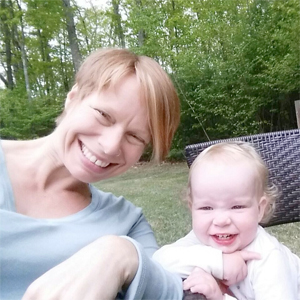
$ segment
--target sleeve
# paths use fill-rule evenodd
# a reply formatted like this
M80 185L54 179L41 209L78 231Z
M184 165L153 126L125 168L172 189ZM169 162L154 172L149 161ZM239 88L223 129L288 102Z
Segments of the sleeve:
M142 214L127 236L122 236L131 241L134 245L138 253L139 261L139 265L138 270L134 279L127 290L124 296L124 299L133 300L141 299L162 300L170 299L175 300L181 300L183 296L182 281L179 276L166 270L151 258L153 254L158 248L153 232L149 224L146 220Z
M143 299L154 300L164 300L168 299L177 300L181 300L183 296L182 282L181 278L177 275L173 273L166 271L162 266L151 259L146 253L141 245L136 241L127 237L124 237L130 240L135 246L137 250L139 258L139 265L138 270L134 279L126 292L124 299L129 300Z
M183 278L187 278L195 267L199 267L211 274L216 278L223 279L223 264L222 251L211 247L200 244L199 241L196 245L193 241L194 238L192 232L183 238L172 244L164 246L154 253L153 259L158 262L162 265L169 271L178 274Z
M236 300L238 299L234 297L227 294L224 294L224 300Z
M256 264L258 265L253 272L253 287L256 300L263 300L286 299L299 299L298 290L298 279L297 262L291 260L287 253L283 252L278 249L273 249L270 253L263 261L257 261Z

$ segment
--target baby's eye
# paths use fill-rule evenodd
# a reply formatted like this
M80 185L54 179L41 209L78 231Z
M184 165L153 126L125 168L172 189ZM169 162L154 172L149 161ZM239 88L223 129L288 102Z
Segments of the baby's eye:
M206 207L200 207L199 210L205 210L205 211L209 210L213 210L213 208L208 206L204 206Z
M245 207L241 205L236 205L231 208L233 209L242 209Z

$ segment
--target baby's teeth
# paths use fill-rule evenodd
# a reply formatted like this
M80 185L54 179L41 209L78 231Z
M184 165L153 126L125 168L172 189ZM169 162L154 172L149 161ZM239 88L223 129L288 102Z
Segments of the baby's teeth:
M229 238L231 236L229 235L218 235L218 238L223 239Z

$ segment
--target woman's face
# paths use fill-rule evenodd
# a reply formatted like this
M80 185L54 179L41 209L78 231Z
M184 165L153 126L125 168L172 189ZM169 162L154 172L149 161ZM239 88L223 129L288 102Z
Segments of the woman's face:
M73 177L83 182L94 182L118 175L129 169L132 165L138 161L145 148L145 145L149 143L151 138L148 123L147 111L145 105L141 99L140 92L140 87L135 75L131 75L122 79L115 87L111 87L98 93L94 92L81 101L76 100L76 90L71 91L68 96L66 110L66 115L56 130L62 145L59 149L59 155L62 161Z

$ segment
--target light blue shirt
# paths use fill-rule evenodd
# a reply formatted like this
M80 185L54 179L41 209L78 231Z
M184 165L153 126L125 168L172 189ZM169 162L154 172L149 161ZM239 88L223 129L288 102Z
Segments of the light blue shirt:
M85 246L104 235L118 235L130 239L136 247L139 255L139 267L136 275L125 295L120 295L121 298L130 299L156 299L169 300L182 299L182 283L180 277L166 271L157 263L151 260L151 255L158 249L152 229L144 217L141 210L122 197L117 197L112 194L100 191L91 185L90 189L92 197L91 203L83 210L75 214L60 219L36 219L17 213L15 207L13 193L7 171L3 153L0 142L0 275L0 300L14 300L21 299L27 288L34 280L53 267L65 260Z

